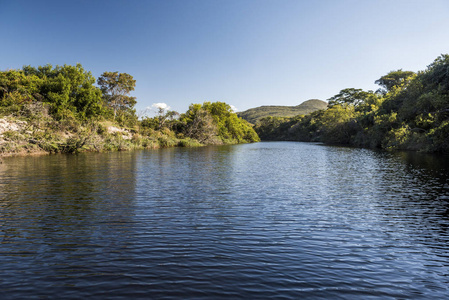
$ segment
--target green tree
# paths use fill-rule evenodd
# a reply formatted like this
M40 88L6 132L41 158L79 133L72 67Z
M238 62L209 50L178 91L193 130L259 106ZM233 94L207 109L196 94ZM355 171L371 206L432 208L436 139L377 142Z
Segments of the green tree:
M389 73L376 80L375 83L376 84L380 85L382 88L377 91L383 94L384 94L392 90L393 87L408 83L412 78L415 73L411 71L402 71L402 69L397 70L389 72Z
M38 94L42 97L42 102L50 103L51 112L59 119L76 116L83 119L97 116L102 114L101 96L101 92L95 85L95 79L90 72L84 70L80 63L75 66L68 65L52 67L49 63L48 65L36 67L26 66L22 69L25 75L29 78L39 78L41 81Z
M180 117L180 123L183 124L184 132L186 136L196 139L202 143L223 144L246 142L255 142L260 140L257 134L248 122L240 118L234 113L229 105L223 102L206 102L202 104L192 104L187 112Z
M187 112L181 115L180 121L184 124L184 133L186 136L196 140L201 143L212 144L218 144L219 142L217 135L217 127L212 116L210 112L204 108L201 104L191 104Z
M254 128L261 140L268 140L272 141L277 140L295 140L294 133L295 129L292 129L292 126L298 123L299 120L305 116L299 115L295 117L277 117L269 116L258 120Z
M255 142L260 140L256 133L250 124L246 121L238 117L236 113L232 110L231 106L226 103L222 102L205 102L202 107L207 110L211 114L218 129L218 137L225 143Z
M43 97L39 94L42 83L41 79L34 75L28 76L21 70L7 70L9 71L0 72L0 106L15 106L18 110L25 103L27 103L39 100Z
M98 79L98 84L102 90L104 99L108 106L112 108L115 120L118 111L132 113L132 110L136 103L135 97L129 96L130 92L135 89L136 82L131 75L126 73L110 72L104 72Z
M349 88L347 88L342 90L339 93L332 97L328 99L328 106L331 107L335 105L340 105L344 107L349 106L347 105L357 106L361 104L369 97L374 93L371 91L366 92L361 89Z
M449 54L444 54L435 59L433 63L428 66L426 71L421 74L421 79L424 85L429 89L435 90L437 92L445 95L449 94Z

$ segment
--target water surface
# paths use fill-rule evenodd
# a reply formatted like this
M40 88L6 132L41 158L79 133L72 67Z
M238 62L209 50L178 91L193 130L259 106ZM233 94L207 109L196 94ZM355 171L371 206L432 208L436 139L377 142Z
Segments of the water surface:
M449 166L447 157L407 153L380 153L369 150L331 147L305 143L272 142L230 146L187 149L183 148L111 153L8 158L0 166L0 294L2 298L89 298L218 299L222 298L283 299L313 298L340 299L398 298L407 299L445 298L449 292Z

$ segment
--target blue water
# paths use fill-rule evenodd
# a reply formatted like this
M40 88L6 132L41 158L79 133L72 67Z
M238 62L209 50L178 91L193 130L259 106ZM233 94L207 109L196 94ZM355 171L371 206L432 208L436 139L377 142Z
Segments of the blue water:
M181 148L113 153L6 158L0 168L0 299L46 298L133 299L300 299L413 299L446 298L449 290L449 160L445 157L408 153L385 153L368 150L333 147L305 143L274 142L242 145L186 149Z

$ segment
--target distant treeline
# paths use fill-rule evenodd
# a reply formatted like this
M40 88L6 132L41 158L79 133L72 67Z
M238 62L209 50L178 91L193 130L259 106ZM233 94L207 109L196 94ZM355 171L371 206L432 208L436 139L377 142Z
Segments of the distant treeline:
M328 108L314 112L308 115L299 115L295 117L267 117L260 120L254 128L262 140L316 141L325 143L397 150L413 150L445 153L449 153L449 55L445 54L440 56L423 71L416 73L409 71L397 70L389 73L374 82L381 87L376 91L364 91L360 89L350 88L343 89L336 95L328 99Z
M8 129L0 128L0 154L35 152L41 150L48 152L68 152L114 150L123 150L135 148L150 148L174 146L188 146L253 142L260 140L250 124L237 116L228 104L221 102L192 104L186 112L181 114L161 109L155 117L138 118L134 107L137 102L129 93L135 89L136 82L130 74L115 72L104 72L97 80L79 64L75 66L67 65L54 67L50 65L36 67L26 66L19 70L0 71L0 118L3 124L8 124Z

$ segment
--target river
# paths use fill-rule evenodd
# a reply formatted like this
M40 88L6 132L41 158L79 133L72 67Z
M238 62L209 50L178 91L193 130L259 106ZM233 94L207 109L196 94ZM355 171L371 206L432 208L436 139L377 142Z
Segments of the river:
M428 299L445 298L449 293L449 157L409 153L393 153L292 142L264 142L243 145L70 155L4 158L0 170L0 298L6 299L50 298L55 299L280 299Z

